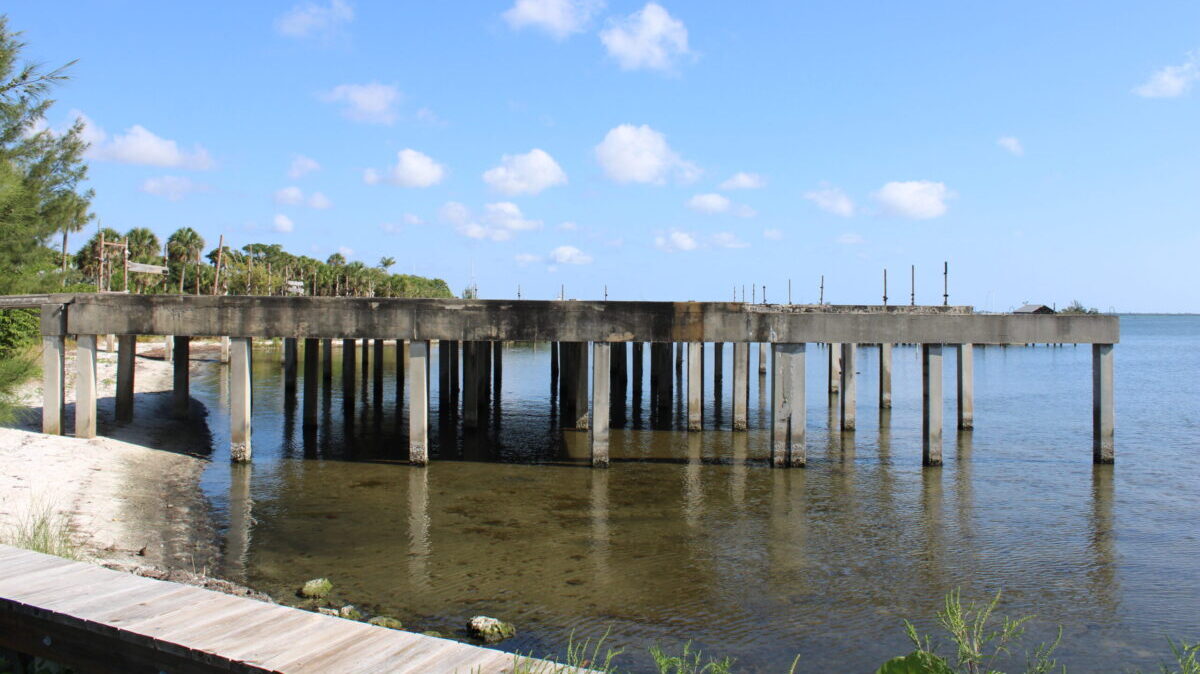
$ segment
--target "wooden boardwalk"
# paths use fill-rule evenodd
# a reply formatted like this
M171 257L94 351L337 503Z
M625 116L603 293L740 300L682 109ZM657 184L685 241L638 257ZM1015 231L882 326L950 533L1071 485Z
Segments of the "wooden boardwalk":
M146 578L0 544L0 646L31 655L37 655L90 672L361 672L454 672L471 673L512 672L517 659L511 654L403 631L393 630L170 582ZM558 664L536 662L537 671L560 671Z

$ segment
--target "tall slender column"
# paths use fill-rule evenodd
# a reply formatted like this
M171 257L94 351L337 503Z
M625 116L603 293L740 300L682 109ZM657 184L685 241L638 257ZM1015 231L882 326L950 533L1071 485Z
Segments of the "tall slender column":
M560 350L558 342L550 342L551 372L551 385L552 389L557 385L560 374Z
M342 339L342 373L343 392L352 396L356 371L356 340L352 339Z
M363 338L361 342L362 357L361 368L362 386L365 388L370 378L370 339Z
M792 466L798 467L806 465L806 442L805 361L806 344L772 344L772 415L771 419L772 437L772 464L777 467Z
M429 414L428 387L427 378L428 374L429 342L425 340L411 340L409 348L409 361L407 370L409 397L409 460L414 466L425 466L428 462L428 436Z
M733 431L744 431L748 429L749 372L750 342L734 342L733 347Z
M173 389L173 416L178 419L187 418L190 406L190 336L174 336Z
M395 346L396 350L396 384L397 406L402 407L403 403L406 375L405 377L409 354L408 344L405 340L397 338Z
M65 336L61 334L43 335L43 395L42 432L46 434L60 435L63 431L63 420L65 405Z
M484 341L478 343L479 349L479 363L480 375L479 379L481 387L479 396L480 412L481 419L486 418L491 401L492 359L492 347L490 342Z
M573 369L577 374L574 393L575 405L574 415L575 419L575 428L579 430L587 430L590 424L589 411L588 364L589 359L588 346L586 342L576 343L575 354L577 362Z
M127 422L133 420L133 408L135 377L136 335L123 335L118 335L118 357L116 391L116 408L115 412L116 420L120 422Z
M768 347L767 343L759 343L758 371L760 376L765 376L767 372L767 353Z
M316 427L318 422L319 358L319 339L307 338L304 341L304 374L303 389L304 393L303 404L303 427L307 429Z
M640 413L640 407L643 393L644 373L644 344L641 342L633 342L631 346L632 356L632 389L631 393L632 401L635 411L635 415Z
M683 343L672 343L674 362L674 369L676 376L682 376L683 372Z
M673 420L674 388L674 379L671 366L673 357L675 353L675 343L664 343L662 347L662 356L663 360L662 373L660 377L660 419L670 424Z
M373 391L377 401L382 399L382 395L384 372L384 339L373 339Z
M492 373L494 396L494 402L499 403L501 398L503 375L503 341L496 341L491 343L492 351L491 355L492 363Z
M97 335L77 335L76 380L75 435L79 438L95 438L97 424L96 401L97 392L96 371Z
M330 338L321 339L321 348L322 382L324 387L328 390L332 384L333 362L333 340Z
M626 344L622 342L613 343L610 353L609 368L605 374L609 377L610 388L608 397L601 402L609 405L613 416L617 421L625 418L625 406L627 383L627 375Z
M842 368L841 357L841 345L838 343L827 343L828 357L828 392L831 394L838 393L839 389Z
M880 350L879 383L879 407L885 409L890 409L892 405L892 388L891 377L892 365L892 349L893 345L890 343L880 343Z
M609 465L609 406L611 380L610 373L610 363L612 344L605 342L593 342L592 400L591 461L594 467L603 468ZM617 346L623 348L624 344L618 342Z
M236 463L250 462L252 453L251 434L252 390L252 339L245 337L236 337L231 340L231 354L229 371L230 385L231 460Z
M478 426L480 417L480 405L479 400L481 385L479 380L482 375L478 356L479 342L467 341L463 343L463 416L465 428L474 428Z
M724 342L715 342L713 348L713 367L714 397L719 400L723 393L723 368L724 346Z
M922 438L923 464L927 466L942 466L942 427L943 423L942 410L943 401L942 382L942 344L922 344Z
M220 336L220 363L229 363L230 359L230 352L231 344L229 336Z
M689 342L687 346L687 403L688 431L697 431L702 429L703 421L703 342Z
M164 349L164 362L172 362L173 358L173 337L169 335L163 337Z
M854 431L856 426L856 376L855 369L856 343L841 343L841 358L842 364L840 380L841 393L840 402L840 426L842 431Z
M296 387L297 373L297 362L298 358L297 351L298 346L296 338L285 338L284 343L283 362L285 389L290 395L294 393ZM178 338L176 338L176 348L178 345ZM180 355L176 352L176 356Z
M1115 451L1114 432L1115 424L1114 401L1114 361L1112 344L1093 344L1092 351L1093 381L1093 462L1099 464L1109 464L1115 462Z
M450 403L450 350L448 340L438 340L438 386L439 416L444 415L449 411Z
M450 385L451 403L457 401L460 391L460 366L459 341L449 341Z
M957 428L963 430L973 430L973 344L959 344L957 350Z

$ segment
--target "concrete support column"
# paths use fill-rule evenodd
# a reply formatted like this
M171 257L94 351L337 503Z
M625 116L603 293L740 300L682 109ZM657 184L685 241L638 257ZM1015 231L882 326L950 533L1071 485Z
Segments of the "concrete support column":
M173 417L179 419L184 419L188 416L190 405L190 336L174 336L173 389Z
M1115 462L1114 430L1115 426L1114 397L1114 365L1112 344L1094 344L1092 348L1093 382L1093 462L1099 464L1110 464Z
M552 389L555 387L559 379L560 373L560 346L558 342L551 342L550 345L551 369L551 385Z
M96 364L97 346L97 335L77 335L76 380L75 435L79 438L92 438L96 437L97 417L96 407L97 389Z
M765 376L767 372L767 351L768 345L765 343L760 343L759 346L758 371L760 376Z
M450 404L450 350L447 340L438 340L438 395L440 415L448 412Z
M373 369L373 390L376 398L381 398L382 394L384 374L384 345L385 340L376 338L373 342Z
M591 460L593 467L604 468L609 465L609 403L611 388L610 366L611 360L612 344L605 342L593 342L593 351L591 439ZM622 349L624 344L618 344Z
M677 377L682 377L683 371L683 343L672 343L671 348L673 349L674 365L674 370Z
M576 374L575 387L573 395L575 401L574 420L574 427L579 430L587 430L590 425L589 404L588 369L589 361L588 344L584 342L575 344L575 356L578 362L573 368Z
M133 420L133 408L135 375L136 335L118 335L118 355L115 410L115 417L118 422L128 422Z
M480 380L483 376L478 356L479 342L468 341L463 343L463 416L465 428L475 428L479 425L480 413L480 404L479 399L482 386Z
M173 358L173 337L168 335L163 337L164 349L164 362L172 362Z
M689 342L687 346L687 401L688 431L702 431L703 419L703 368L704 342Z
M230 363L230 352L231 344L229 336L220 336L220 363Z
M114 335L110 333L104 336L105 342L105 351L109 353L114 352Z
M840 426L842 431L854 431L856 426L856 376L855 369L856 343L841 343L841 359L842 365L840 375L840 386L841 390L840 405Z
M842 367L841 358L841 345L838 343L827 343L828 357L828 394L834 394L839 392Z
M406 371L409 355L408 343L404 340L396 339L396 384L397 406L402 408L405 388L406 375Z
M365 388L370 378L370 339L365 338L361 340L361 359L362 357L361 368L362 386Z
M892 351L893 345L890 343L881 343L880 348L879 387L879 407L885 409L890 409L892 406L892 385L891 381L892 361Z
M497 341L491 343L492 385L494 402L499 403L501 398L503 375L503 342Z
M231 461L237 463L250 462L252 453L251 437L252 387L252 338L238 337L231 340L231 349L229 373L230 383L230 404L231 442L230 451Z
M923 466L942 466L943 401L942 382L942 344L922 344L922 440Z
M772 404L771 430L772 464L776 467L793 466L797 467L804 466L806 462L805 428L806 424L805 377L805 359L806 344L772 344Z
M451 402L454 403L458 399L460 391L460 366L459 341L450 341L448 344L450 371L450 388Z
M293 393L296 387L298 354L297 353L298 346L296 338L285 338L284 341L283 363L285 390Z
M409 360L407 371L410 401L409 410L409 453L410 463L416 466L425 466L428 462L428 450L429 402L428 398L429 340L411 340L409 348Z
M715 342L713 348L713 370L714 396L718 401L723 393L723 368L724 346L724 342Z
M342 377L343 391L352 395L356 370L356 343L354 339L342 339Z
M304 370L303 393L303 427L308 429L317 427L319 403L318 399L319 381L319 339L307 338L304 341L304 352L303 356Z
M322 374L321 374L323 386L328 390L332 384L333 362L333 340L330 338L321 339L321 358Z
M627 385L627 354L625 342L618 342L613 345L610 354L609 368L605 374L609 377L609 396L600 402L607 403L611 407L613 416L617 421L625 418L625 405Z
M43 392L42 433L60 435L63 431L63 422L65 406L65 336L61 334L43 336Z
M642 397L644 380L644 344L641 342L633 342L631 346L632 356L631 374L632 382L632 389L631 393L633 404L636 410L635 414L640 414L640 406Z
M744 431L748 429L749 373L750 343L744 342L734 342L733 347L733 431Z
M973 344L959 344L957 350L957 428L961 430L973 430Z

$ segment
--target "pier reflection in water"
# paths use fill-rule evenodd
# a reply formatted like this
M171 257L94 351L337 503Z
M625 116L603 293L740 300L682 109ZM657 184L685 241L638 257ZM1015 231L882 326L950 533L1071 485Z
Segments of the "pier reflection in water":
M432 394L431 464L422 470L406 465L406 430L385 359L384 395L341 387L336 365L315 432L304 432L296 409L283 400L275 351L258 350L255 364L254 469L225 465L222 436L205 485L227 526L228 572L281 596L309 577L330 576L347 599L402 618L411 628L456 633L471 614L494 615L517 622L521 635L503 648L561 653L571 633L594 636L611 627L613 644L630 646L629 664L646 665L644 647L655 642L677 646L689 638L707 652L735 657L746 671L781 671L802 653L800 671L864 671L907 649L902 618L927 626L945 591L961 586L965 596L984 598L1003 588L1003 611L1039 614L1030 631L1049 640L1055 623L1065 624L1063 659L1075 670L1109 670L1116 663L1153 667L1169 636L1195 638L1200 618L1200 547L1190 522L1200 504L1200 488L1186 478L1191 444L1164 417L1162 381L1143 381L1156 361L1199 369L1197 340L1126 318L1119 362L1120 466L1092 466L1090 452L1090 349L985 349L976 351L976 431L946 434L944 468L920 468L920 363L917 349L894 348L892 410L877 410L873 386L860 385L857 432L839 433L836 396L817 395L826 384L824 367L808 367L808 468L779 471L769 468L765 378L751 384L750 432L731 433L729 411L718 417L713 403L731 404L731 359L726 357L721 396L708 385L704 433L687 433L678 403L672 429L651 428L649 382L611 439L612 469L591 470L585 432L561 429L546 347L507 346L500 413L466 434L457 415L443 414ZM217 370L198 379L193 393L209 406L214 433L226 427ZM1196 424L1200 390L1182 381L1183 412ZM864 383L873 381L877 353L863 347L856 362ZM1162 436L1137 432L1156 423Z

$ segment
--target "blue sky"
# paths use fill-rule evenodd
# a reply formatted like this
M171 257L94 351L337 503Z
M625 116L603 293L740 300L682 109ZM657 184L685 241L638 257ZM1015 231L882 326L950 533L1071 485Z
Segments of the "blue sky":
M95 211L110 228L150 227L163 236L181 226L193 226L210 241L281 243L291 251L323 258L340 249L369 264L392 255L398 270L445 278L457 292L474 280L486 297L553 298L564 285L568 297L630 299L724 300L752 284L766 285L769 300L804 302L815 302L821 274L831 303L879 302L882 269L889 269L892 303L907 302L909 265L917 265L917 302L941 303L941 262L951 262L951 301L999 311L1028 300L1138 311L1200 311L1200 4L1192 2L827 3L550 0L467 2L135 3L5 3L12 29L24 31L31 58L52 65L80 59L47 122L59 128L81 113L90 123Z

